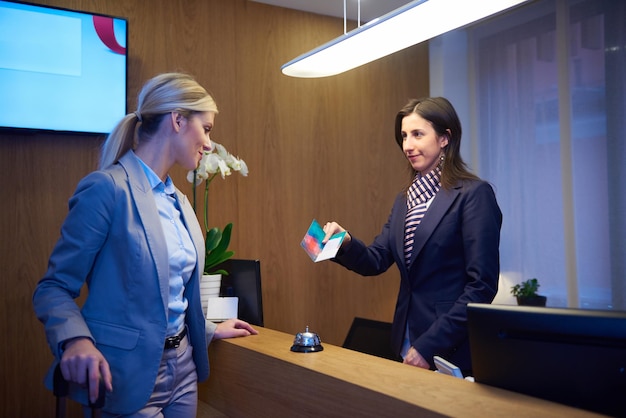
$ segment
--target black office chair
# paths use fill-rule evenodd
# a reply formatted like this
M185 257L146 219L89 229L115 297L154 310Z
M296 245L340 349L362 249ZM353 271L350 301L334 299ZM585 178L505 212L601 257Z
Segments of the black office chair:
M363 318L359 317L355 317L344 342L342 347L356 351L396 361L400 358L391 351L391 323Z
M238 318L256 326L264 326L262 299L260 261L249 259L230 259L222 264L221 268L225 269L230 274L222 276L222 281L220 293L221 296L235 296L239 298L238 303Z

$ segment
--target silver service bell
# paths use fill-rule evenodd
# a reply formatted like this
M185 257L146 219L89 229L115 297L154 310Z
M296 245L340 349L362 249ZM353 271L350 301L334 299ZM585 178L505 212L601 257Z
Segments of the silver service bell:
M309 331L308 325L304 333L297 333L294 340L294 343L291 348L291 351L296 352L301 352L305 353L312 352L318 352L323 350L319 336L315 333Z

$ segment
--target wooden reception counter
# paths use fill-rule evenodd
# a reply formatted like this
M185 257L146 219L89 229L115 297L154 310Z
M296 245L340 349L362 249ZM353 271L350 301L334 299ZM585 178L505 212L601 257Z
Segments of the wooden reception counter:
M214 341L210 346L211 375L208 381L200 384L199 399L229 417L377 417L386 416L439 417L443 416L460 417L483 416L498 417L583 417L598 416L593 413L523 395L409 366L324 343L322 338L323 351L312 353L297 353L289 351L295 336L265 328L256 327L260 335L243 338Z

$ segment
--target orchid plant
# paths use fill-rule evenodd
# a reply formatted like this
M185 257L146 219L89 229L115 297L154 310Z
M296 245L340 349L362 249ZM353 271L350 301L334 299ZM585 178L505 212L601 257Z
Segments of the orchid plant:
M193 203L194 211L196 208L196 187L205 180L204 199L204 223L206 235L206 240L205 242L206 250L204 270L204 274L229 274L224 269L215 269L219 265L233 256L234 252L228 250L232 229L232 223L227 224L222 232L218 227L208 228L208 201L209 185L219 173L223 179L232 174L233 171L237 171L244 176L248 176L248 168L246 164L243 160L233 156L220 144L212 142L214 146L211 150L205 152L196 170L188 171L187 180L193 184Z

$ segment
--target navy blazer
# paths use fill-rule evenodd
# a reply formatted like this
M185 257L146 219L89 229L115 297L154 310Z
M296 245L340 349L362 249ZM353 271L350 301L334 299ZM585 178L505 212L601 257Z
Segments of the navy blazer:
M404 257L405 216L407 212L406 193L398 194L387 222L372 244L367 246L361 241L352 237L351 243L339 253L335 261L364 276L376 275L386 271L394 262L399 268L401 279L392 328L392 348L399 356L407 325L412 345L434 368L433 356L438 355L455 364L465 371L471 371L471 361L468 342L466 306L468 302L490 303L496 295L499 276L499 244L502 215L491 186L484 181L470 180L461 182L450 190L440 189L415 232L415 241L411 261L407 264Z
M50 257L47 271L37 286L33 298L35 312L44 325L47 339L55 358L45 383L51 389L52 373L61 356L61 343L71 338L84 336L92 339L111 366L113 392L106 395L105 410L110 413L129 414L144 406L152 394L164 348L168 320L169 268L167 248L152 190L138 159L129 152L115 164L105 170L93 172L80 181L69 203L69 213L63 224L60 237ZM189 302L185 319L199 380L207 379L209 371L206 328L199 295L199 283L204 263L204 237L194 212L184 194L177 189L176 193L184 221L198 254L196 267L185 289L185 296ZM82 403L87 404L87 391L77 385L70 385L70 397ZM85 281L88 287L88 295L81 310L75 302ZM209 323L209 335L214 329L214 324Z

